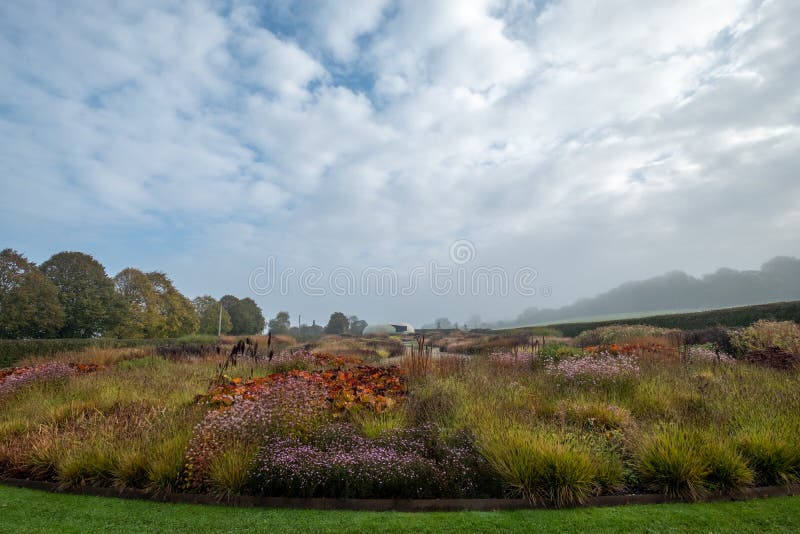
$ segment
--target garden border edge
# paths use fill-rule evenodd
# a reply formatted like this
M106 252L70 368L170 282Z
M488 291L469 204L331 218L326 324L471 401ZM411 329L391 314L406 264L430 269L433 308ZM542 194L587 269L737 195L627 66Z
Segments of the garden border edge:
M466 499L372 499L306 498L239 496L221 500L209 494L175 493L155 494L144 490L129 488L123 490L108 487L80 486L65 488L57 483L4 477L0 477L0 484L23 488L41 490L56 493L110 497L126 499L173 503L294 509L323 510L425 512L430 511L487 511L544 508L532 505L525 499L478 498ZM746 488L735 492L712 492L695 502L735 501L782 496L800 495L800 485ZM591 497L578 507L606 507L626 505L676 503L689 501L661 494L624 494Z

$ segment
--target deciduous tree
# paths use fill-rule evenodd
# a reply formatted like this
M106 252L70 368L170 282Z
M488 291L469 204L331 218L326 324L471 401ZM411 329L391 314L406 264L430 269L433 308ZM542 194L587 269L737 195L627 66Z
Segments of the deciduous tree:
M90 337L102 335L113 331L121 322L127 312L125 303L115 291L113 282L108 276L103 266L90 255L78 252L61 252L54 255L41 265L41 270L55 285L59 291L59 300L65 312L65 321L58 334L63 337Z
M249 298L239 299L231 295L224 295L221 300L223 307L229 312L232 323L232 329L230 333L236 335L252 335L262 333L266 325L266 321L260 308L253 299Z
M197 332L199 328L199 318L191 301L178 291L167 276L160 272L147 273L147 277L153 285L153 289L157 296L156 304L158 313L161 319L156 337L178 337Z
M152 283L145 273L137 269L127 267L114 277L114 284L116 292L128 305L128 310L120 324L115 331L116 336L123 338L149 338L156 337L161 327L161 318L158 312L157 297Z
M281 311L276 314L275 318L270 320L268 325L269 327L269 331L274 334L288 334L290 327L290 314L286 311Z
M220 302L208 295L204 295L194 299L193 304L199 316L200 322L199 332L202 334L216 335L218 331L223 334L230 333L233 327L230 315Z
M65 314L58 297L58 289L36 266L22 255L11 249L5 249L0 254L0 337L6 338L49 337L55 335L64 324Z
M334 312L330 317L328 323L325 328L325 334L343 334L349 331L349 323L347 317L341 312Z
M367 321L360 319L356 315L348 317L349 325L349 330L350 334L358 336L362 335L364 330L368 325Z

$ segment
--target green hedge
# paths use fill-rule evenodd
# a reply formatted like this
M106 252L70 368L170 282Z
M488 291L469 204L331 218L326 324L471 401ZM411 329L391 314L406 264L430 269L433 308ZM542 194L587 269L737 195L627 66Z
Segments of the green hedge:
M182 338L164 339L130 339L96 338L46 339L11 340L0 340L0 368L9 367L19 360L26 357L47 357L61 352L74 351L81 351L91 348L120 348L150 346L158 346L195 343L216 343L216 336L187 336Z
M667 328L673 328L685 330L697 330L716 326L735 327L745 327L761 319L784 321L790 320L800 323L800 301L791 301L766 304L728 308L697 312L604 321L554 324L546 325L562 332L564 336L573 337L585 331L604 326L619 324L641 324ZM516 331L529 331L539 327L516 328Z

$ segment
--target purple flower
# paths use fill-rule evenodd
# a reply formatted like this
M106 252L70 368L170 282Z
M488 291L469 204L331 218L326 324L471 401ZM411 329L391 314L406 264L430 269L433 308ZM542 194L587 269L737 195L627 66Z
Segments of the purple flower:
M71 366L65 363L59 362L53 362L26 368L19 368L8 370L4 370L6 376L0 375L0 397L10 393L26 385L39 381L54 380L76 375L77 371Z
M579 383L594 383L621 378L631 378L639 375L640 370L638 365L633 357L624 355L616 356L604 352L591 356L567 358L558 362L551 362L546 365L546 372L551 375L564 380Z

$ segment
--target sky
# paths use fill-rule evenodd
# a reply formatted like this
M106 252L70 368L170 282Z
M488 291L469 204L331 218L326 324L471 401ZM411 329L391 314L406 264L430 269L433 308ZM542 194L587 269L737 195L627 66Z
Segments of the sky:
M125 267L165 271L186 296L235 294L254 298L269 317L282 310L322 323L337 309L375 322L406 321L419 325L440 316L462 321L477 313L485 320L510 319L527 307L558 307L620 284L677 269L699 276L723 266L751 270L775 255L800 255L800 2L792 0L585 1L389 1L337 0L328 2L3 0L0 9L0 246L19 250L38 263L61 250L82 250L97 258L112 276Z

